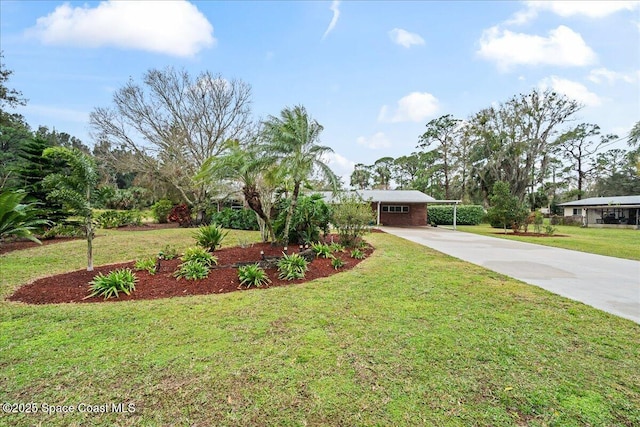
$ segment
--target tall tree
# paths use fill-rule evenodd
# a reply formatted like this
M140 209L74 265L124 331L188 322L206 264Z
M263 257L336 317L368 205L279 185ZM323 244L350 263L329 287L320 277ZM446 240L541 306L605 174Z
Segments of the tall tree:
M577 102L555 92L534 90L528 94L520 94L501 104L484 109L472 117L469 124L469 134L472 139L472 152L473 168L486 194L496 180L508 182L513 193L521 202L525 200L527 192L535 194L535 185L541 182L547 174L550 160L550 145L560 126L566 123L582 106Z
M204 72L194 78L185 71L178 71L172 68L162 70L152 69L144 75L142 85L130 81L122 88L116 91L113 98L114 108L97 108L90 114L90 123L98 139L104 138L117 146L121 145L134 153L140 171L148 172L173 185L181 194L184 200L196 208L199 218L203 217L206 203L212 191L206 184L193 178L208 158L222 154L225 140L244 140L247 133L252 131L250 108L251 91L249 85L239 80L226 80L222 76Z
M354 166L354 170L350 177L350 185L361 190L370 188L371 184L372 175L371 170L371 166L369 166L359 163Z
M588 166L587 162L603 145L608 143L617 138L617 135L601 135L600 126L593 124L581 123L571 130L560 135L554 144L556 151L569 161L573 169L577 175L577 189L578 199L579 201L584 193L584 184L591 169ZM599 137L598 141L593 139Z
M462 134L460 124L461 120L455 118L451 115L447 114L431 121L426 125L427 129L420 137L418 147L423 149L434 148L439 152L442 163L442 169L444 176L445 198L450 199L452 198L450 186L455 169L457 148L458 142Z
M96 166L93 158L77 149L71 149L63 147L51 147L44 150L43 157L62 161L67 165L65 169L45 177L43 184L49 191L49 198L62 203L76 215L83 218L86 238L87 238L87 271L93 271L93 261L92 242L94 234L94 228L92 219L91 194L97 182Z
M374 162L372 168L373 176L373 180L376 188L381 189L387 190L390 188L390 184L392 177L393 171L392 173L394 159L391 157L382 157Z
M266 139L265 152L279 163L280 167L284 170L291 179L293 185L293 189L285 223L283 239L284 245L288 244L289 232L292 218L297 202L302 183L317 169L332 185L334 191L338 186L338 178L323 160L325 155L334 152L330 147L318 145L320 134L324 127L311 117L303 106L296 106L292 108L287 107L282 110L279 117L271 116L264 122L264 135Z

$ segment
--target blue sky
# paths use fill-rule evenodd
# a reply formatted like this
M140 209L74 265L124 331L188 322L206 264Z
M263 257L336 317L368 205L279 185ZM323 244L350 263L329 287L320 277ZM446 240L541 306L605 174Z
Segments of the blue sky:
M21 91L30 102L20 111L32 127L44 125L75 135L91 146L87 116L96 107L110 106L113 91L123 86L130 77L139 82L146 70L171 66L187 69L193 76L204 69L249 83L252 88L253 112L257 119L278 114L283 107L302 104L325 128L320 141L336 151L329 164L339 175L348 176L355 162L369 164L384 156L398 157L413 152L428 120L450 113L464 119L483 108L534 88L552 88L586 104L576 120L599 124L604 132L625 136L640 116L640 2L609 1L533 2L307 1L105 2L0 1L0 6L0 43L6 67L15 72L8 85Z

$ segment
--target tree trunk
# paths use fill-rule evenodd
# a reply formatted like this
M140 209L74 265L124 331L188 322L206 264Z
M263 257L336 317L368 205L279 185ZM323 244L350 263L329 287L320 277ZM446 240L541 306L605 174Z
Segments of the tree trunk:
M295 182L290 205L287 214L284 231L283 242L284 245L287 246L289 242L289 232L293 215L294 214L300 187L300 182Z
M248 205L264 222L268 230L272 242L276 242L275 234L272 225L270 217L264 212L261 201L260 196L257 190L254 186L243 186L243 192L245 199Z
M85 227L87 236L87 271L93 271L93 263L92 246L93 232L93 228L91 224L91 220L90 216L87 220Z

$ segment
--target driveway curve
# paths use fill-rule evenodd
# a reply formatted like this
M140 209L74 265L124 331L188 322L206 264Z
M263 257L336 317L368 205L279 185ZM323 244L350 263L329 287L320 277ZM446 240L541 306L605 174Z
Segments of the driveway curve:
M386 232L423 245L449 255L506 275L574 300L579 301L602 310L640 323L640 262L521 242L484 236L437 227L379 227Z

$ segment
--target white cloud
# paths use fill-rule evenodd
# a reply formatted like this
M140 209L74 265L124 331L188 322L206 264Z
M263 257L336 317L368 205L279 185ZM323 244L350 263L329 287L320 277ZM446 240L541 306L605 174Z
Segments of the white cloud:
M577 15L581 15L593 19L602 18L621 11L633 11L640 5L639 1L550 1L526 1L526 9L516 13L512 19L507 22L509 24L523 24L536 18L540 12L547 11L563 17L568 17Z
M501 71L509 71L514 65L544 65L567 66L584 66L595 62L597 58L595 52L585 43L580 34L563 25L549 32L548 37L513 32L493 27L484 31L480 40L480 48L477 53L480 57L495 62Z
M628 83L632 83L636 81L638 73L640 72L636 72L636 75L630 74L626 74L606 69L607 68L600 68L592 70L587 78L592 82L598 84L605 82L612 86L616 81L620 80Z
M322 38L324 40L328 35L335 27L339 18L340 14L339 6L341 1L337 0L333 0L331 4L330 9L333 13L332 19L331 20Z
M561 93L572 99L573 99L587 106L598 106L602 104L602 101L598 95L589 91L587 87L580 83L555 76L551 76L542 80L538 85L541 90L551 89L556 92Z
M27 30L27 34L35 37L47 45L68 45L94 48L108 46L149 51L183 57L193 56L202 49L213 46L216 41L212 34L214 29L205 16L193 5L186 1L103 1L93 8L85 6L73 8L66 3L58 7L49 15L37 19L35 27Z
M403 122L422 122L427 118L436 114L440 108L439 101L436 97L429 93L425 92L413 92L397 101L396 113L390 119L388 116L389 108L385 105L382 106L378 116L378 121Z
M395 28L388 33L392 41L397 44L406 48L409 48L413 45L424 45L425 43L424 39L419 35L415 33L411 33L403 29Z
M337 153L334 152L325 154L325 162L332 170L335 174L343 178L344 181L345 177L347 179L343 182L349 183L349 178L354 169L355 164L356 163Z
M378 132L371 136L367 138L363 136L358 137L356 141L358 144L374 150L387 148L391 147L391 143L383 132Z

